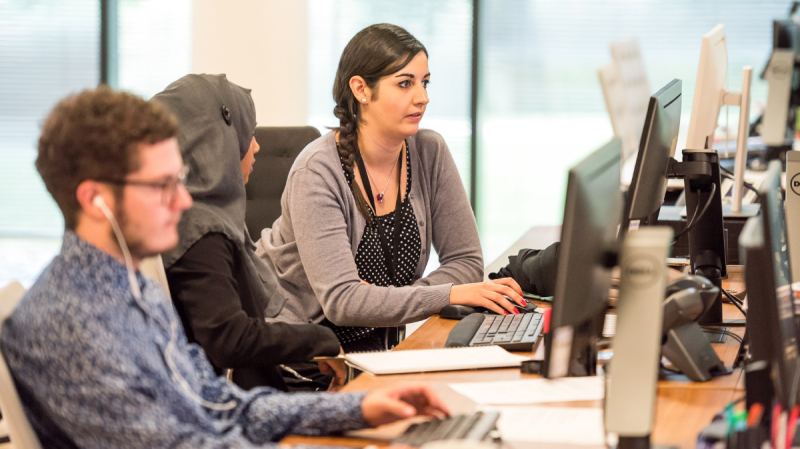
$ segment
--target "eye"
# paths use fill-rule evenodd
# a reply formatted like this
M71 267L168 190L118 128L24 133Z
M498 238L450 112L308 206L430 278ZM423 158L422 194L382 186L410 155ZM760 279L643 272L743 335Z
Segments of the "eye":
M405 81L401 81L398 85L402 88L406 88L410 86L410 81L408 80L403 80Z
M422 83L423 87L427 89L428 85L430 84L430 80L423 80Z

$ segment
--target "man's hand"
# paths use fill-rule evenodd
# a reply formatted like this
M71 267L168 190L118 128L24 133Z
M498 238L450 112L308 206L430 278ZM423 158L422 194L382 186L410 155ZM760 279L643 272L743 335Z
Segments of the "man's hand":
M334 376L328 389L329 392L334 392L340 390L345 385L347 376L347 367L343 359L336 360L328 360L317 362L321 373L327 375L332 371L334 372ZM343 349L340 345L340 351L339 356L343 356L345 354Z
M419 415L423 415L432 417L449 416L449 411L429 385L425 384L404 384L397 387L372 391L362 400L362 411L365 421L373 427L385 424Z

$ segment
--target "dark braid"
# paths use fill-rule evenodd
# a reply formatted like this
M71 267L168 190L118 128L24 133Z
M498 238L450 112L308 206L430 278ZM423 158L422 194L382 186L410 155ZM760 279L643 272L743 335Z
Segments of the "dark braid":
M340 158L344 163L344 168L352 181L350 185L358 210L366 220L369 226L372 227L372 221L367 201L364 197L355 179L354 172L355 160L358 148L358 117L350 111L354 108L354 98L351 94L350 100L345 108L337 105L334 109L334 114L340 121L340 126L335 130L339 132L339 141L337 147Z
M340 59L332 94L336 105L333 112L340 122L339 127L333 129L339 133L338 151L345 170L352 179L351 188L357 207L369 226L373 226L368 203L362 194L354 175L355 158L358 151L358 125L363 122L360 112L361 105L349 86L351 78L355 76L361 76L369 88L373 90L372 100L376 99L377 93L375 89L379 80L402 69L420 52L427 54L425 47L415 38L403 28L389 24L376 24L362 30L354 36L345 48Z

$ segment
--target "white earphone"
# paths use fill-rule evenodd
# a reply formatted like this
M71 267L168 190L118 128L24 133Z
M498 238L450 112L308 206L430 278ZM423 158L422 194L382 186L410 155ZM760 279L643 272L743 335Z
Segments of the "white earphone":
M198 404L206 408L217 411L228 411L236 408L236 400L231 400L223 404L216 403L205 400L194 392L189 384L177 369L172 356L176 343L178 332L178 323L168 314L170 329L170 339L164 352L164 358L171 372L173 380L178 383L188 397ZM133 269L132 261L128 247L115 217L104 201L103 197L98 194L92 200L92 204L100 209L111 224L114 233L124 257L131 291L140 308L147 314L148 310L142 302L141 291Z

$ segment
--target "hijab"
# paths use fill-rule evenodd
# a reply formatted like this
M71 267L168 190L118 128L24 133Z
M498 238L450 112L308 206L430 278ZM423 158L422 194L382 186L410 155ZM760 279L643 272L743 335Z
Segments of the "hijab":
M185 184L194 202L192 207L184 212L178 226L179 242L176 247L162 255L165 268L169 268L185 254L196 242L209 233L221 233L236 245L245 256L243 265L249 277L263 285L263 289L252 289L265 309L270 303L279 311L284 301L276 291L277 279L260 258L255 255L253 243L245 227L245 213L246 197L240 162L248 152L255 129L256 120L255 107L249 90L228 81L225 75L190 74L172 83L163 91L154 96L153 100L162 103L176 116L179 126L179 144L184 163L188 169Z

